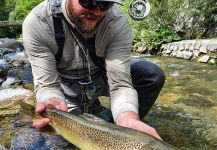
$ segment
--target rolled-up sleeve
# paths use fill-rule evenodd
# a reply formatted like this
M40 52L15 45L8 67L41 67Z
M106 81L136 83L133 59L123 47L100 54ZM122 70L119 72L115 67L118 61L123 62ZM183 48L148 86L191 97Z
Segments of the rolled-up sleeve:
M50 98L54 97L59 98L64 100L65 98L60 88L60 84L58 74L56 67L56 62L55 58L54 53L51 49L52 49L47 43L52 39L47 36L50 34L48 30L49 26L37 16L33 14L29 14L25 19L23 25L23 41L26 52L26 53L31 64L33 76L34 78L34 83L37 101L44 101Z
M132 111L138 113L138 98L136 90L133 88L132 81L130 73L130 54L132 46L132 36L130 27L126 18L122 17L118 19L113 23L113 26L109 32L113 36L110 41L106 50L106 66L108 81L110 89L111 103L111 107L114 120L116 120L119 115L124 112L128 111Z

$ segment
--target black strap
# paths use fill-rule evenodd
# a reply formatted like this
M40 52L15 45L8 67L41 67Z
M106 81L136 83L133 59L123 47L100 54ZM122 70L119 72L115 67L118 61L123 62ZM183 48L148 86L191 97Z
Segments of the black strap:
M83 37L74 26L71 26L65 18L65 22L66 22L68 26L79 40L82 44L83 42L83 44L88 51L91 58L94 64L100 68L104 68L103 67L105 63L105 61L102 57L98 57L96 54L95 45L95 34L92 38L88 38L86 41Z
M55 33L55 39L59 49L58 50L58 51L55 56L56 61L57 65L59 63L63 53L63 51L65 40L65 36L63 28L63 26L61 18L53 16L54 31Z
M90 38L89 37L86 41L86 45L85 46L88 50L90 56L94 64L100 68L101 69L102 69L105 63L105 62L104 58L100 57L99 58L96 54L95 43L95 34L94 37Z
M88 51L91 58L94 64L100 68L103 68L105 61L102 57L98 57L96 54L95 47L95 36L86 40L83 37L77 30L76 28L71 26L67 21L68 20L65 20L68 26L70 27L72 31L79 40L85 47ZM58 51L55 56L57 64L59 63L63 53L64 44L65 40L65 36L63 28L62 19L59 17L53 16L53 22L54 26L55 38L57 44L59 48Z

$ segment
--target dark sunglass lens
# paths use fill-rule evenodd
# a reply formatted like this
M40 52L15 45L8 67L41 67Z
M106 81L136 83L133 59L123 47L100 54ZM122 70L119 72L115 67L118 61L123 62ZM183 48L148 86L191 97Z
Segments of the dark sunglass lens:
M87 9L93 10L94 9L97 7L92 0L79 0L79 4L83 7Z
M82 6L86 6L88 2L88 0L79 0L79 4Z
M91 0L79 0L79 4L83 7L87 9L93 10L97 8L98 7L100 7L101 12L102 11L106 11L113 6L114 3L113 2L105 1L96 1L98 2Z
M114 3L112 2L105 1L103 2L97 2L97 4L100 8L101 11L106 11L112 7Z

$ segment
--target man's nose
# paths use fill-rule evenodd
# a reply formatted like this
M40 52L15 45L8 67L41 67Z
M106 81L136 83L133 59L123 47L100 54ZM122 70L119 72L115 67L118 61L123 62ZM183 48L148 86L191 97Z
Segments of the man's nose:
M97 16L100 15L101 11L100 12L100 7L98 5L95 9L91 10L92 13Z

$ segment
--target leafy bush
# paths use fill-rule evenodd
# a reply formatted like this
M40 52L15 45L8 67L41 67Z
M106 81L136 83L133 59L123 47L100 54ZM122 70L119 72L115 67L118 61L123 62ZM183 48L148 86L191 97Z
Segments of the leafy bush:
M1 0L0 3L0 19L1 21L5 21L9 20L10 21L14 21L14 22L19 20L23 20L25 17L31 10L34 7L43 0ZM1 28L0 31L0 38L8 37L10 38L19 37L22 32L22 31L21 27L17 27L13 28Z
M152 49L152 52L150 53L154 53L156 54L160 48L161 44L166 43L167 43L179 40L181 39L170 27L166 26L165 27L161 27L153 31L150 31L149 36L145 37L147 38L143 40L147 41L145 42L150 44L147 45L149 45L149 49Z
M17 4L16 5L15 10L10 13L10 17L9 19L10 21L23 20L25 17L32 9L34 7L41 2L43 1L41 0L18 0Z
M217 21L216 17L217 13L217 0L208 0L210 1L204 0L148 0L151 5L151 11L149 15L145 19L141 21L136 21L129 19L130 23L132 27L134 42L143 42L148 43L156 52L156 49L160 43L169 42L176 40L186 39L205 38L213 38L217 37ZM125 0L126 6L130 5L129 4L129 0Z
M14 10L16 4L16 0L0 0L0 21L4 21L8 20L9 14L12 10ZM12 29L8 29L0 28L0 38L7 37L12 37L17 36L10 30Z
M129 20L130 24L132 28L134 42L141 42L148 43L148 49L152 51L151 53L156 53L162 43L170 42L174 41L179 40L181 39L175 31L173 24L174 23L176 19L176 15L173 14L178 10L178 8L181 3L180 0L149 0L149 1L151 5L151 11L149 15L143 20L141 21L137 21L130 19ZM129 1L125 1L126 5L128 6Z

